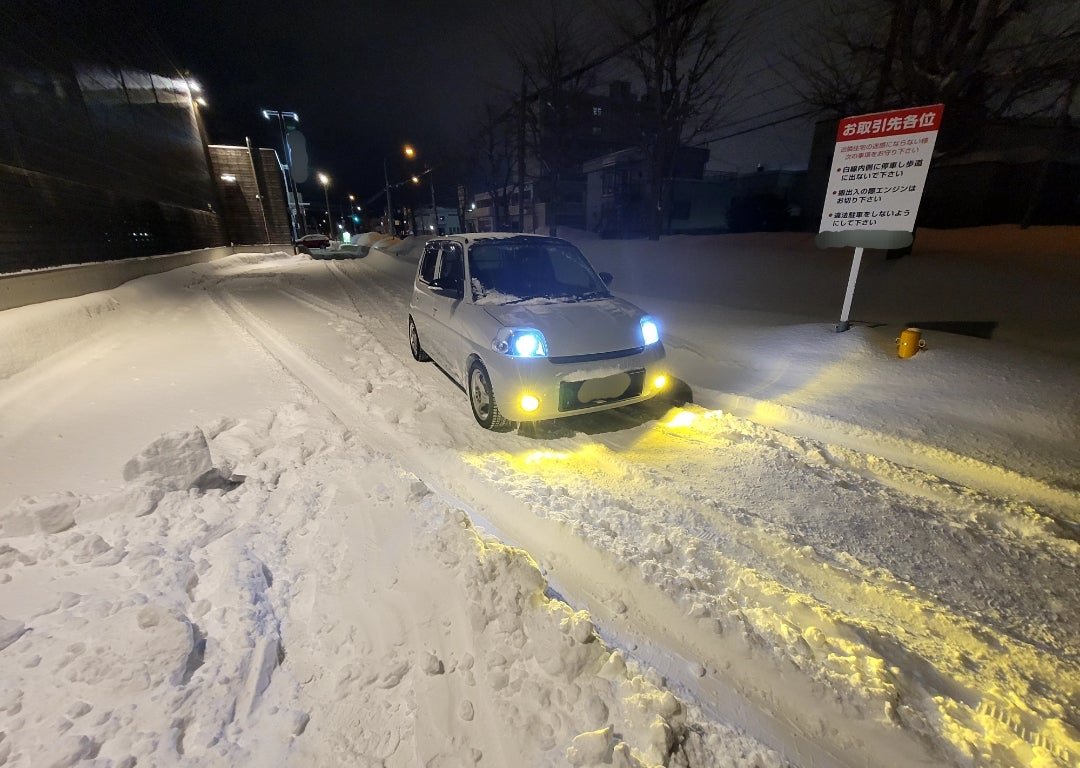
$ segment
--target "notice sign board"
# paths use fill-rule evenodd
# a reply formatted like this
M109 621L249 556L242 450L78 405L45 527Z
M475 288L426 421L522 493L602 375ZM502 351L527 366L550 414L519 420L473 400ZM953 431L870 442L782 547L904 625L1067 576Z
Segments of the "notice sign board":
M843 118L839 123L834 154L817 241L820 247L850 246L872 248L897 248L909 245L942 117L943 106L938 104Z

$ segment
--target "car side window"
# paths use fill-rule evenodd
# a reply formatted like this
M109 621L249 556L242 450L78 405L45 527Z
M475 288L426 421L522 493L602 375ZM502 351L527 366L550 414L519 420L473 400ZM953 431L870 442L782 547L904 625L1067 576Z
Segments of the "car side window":
M446 243L443 247L439 273L440 282L444 288L463 292L464 274L464 267L463 252L461 246L455 243Z
M439 247L438 243L428 243L425 247L420 263L419 274L420 280L426 283L431 283L435 278L435 273Z

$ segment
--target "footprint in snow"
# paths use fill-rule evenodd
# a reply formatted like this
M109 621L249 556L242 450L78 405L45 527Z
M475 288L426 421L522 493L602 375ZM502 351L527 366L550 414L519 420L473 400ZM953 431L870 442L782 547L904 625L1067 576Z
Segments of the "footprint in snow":
M408 661L403 661L382 675L377 683L378 687L385 689L389 689L397 686L408 671L410 666Z

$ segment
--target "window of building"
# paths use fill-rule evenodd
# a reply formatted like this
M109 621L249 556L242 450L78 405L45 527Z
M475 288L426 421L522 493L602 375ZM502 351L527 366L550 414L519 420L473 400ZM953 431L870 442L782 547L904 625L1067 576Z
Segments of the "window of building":
M616 173L613 171L604 171L602 177L602 193L605 195L612 195L615 193L616 181Z
M603 116L602 115L603 110L601 106L594 106L592 109L592 114L597 117Z
M601 135L602 131L602 130L601 126L593 126L592 129L592 135L597 136Z

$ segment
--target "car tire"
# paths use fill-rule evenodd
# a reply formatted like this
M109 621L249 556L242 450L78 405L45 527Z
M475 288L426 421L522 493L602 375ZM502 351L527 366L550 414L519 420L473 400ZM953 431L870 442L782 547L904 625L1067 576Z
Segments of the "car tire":
M468 383L468 394L473 415L479 425L486 429L497 431L507 431L513 427L513 422L505 418L499 411L487 370L481 362L475 360L469 368Z
M408 324L409 328L409 335L410 349L413 359L419 362L427 362L431 360L430 356L422 348L414 322L410 315Z

